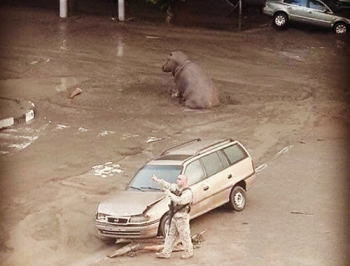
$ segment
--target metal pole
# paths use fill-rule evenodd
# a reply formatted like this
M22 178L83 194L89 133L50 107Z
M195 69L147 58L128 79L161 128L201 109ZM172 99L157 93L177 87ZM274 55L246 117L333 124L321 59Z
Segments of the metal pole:
M124 21L125 19L125 1L123 0L118 0L118 20L120 21Z
M241 27L242 19L242 0L239 0L239 30L241 30L242 26Z
M60 0L60 5L59 16L62 18L67 18L68 14L68 6L67 1L69 0Z

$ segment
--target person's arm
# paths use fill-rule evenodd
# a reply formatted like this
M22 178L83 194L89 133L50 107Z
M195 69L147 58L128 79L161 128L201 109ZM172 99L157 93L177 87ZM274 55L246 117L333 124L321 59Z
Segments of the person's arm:
M153 174L152 179L155 182L163 188L166 189L170 189L168 190L174 191L174 187L173 184L170 183L162 179L157 178L157 176ZM176 190L176 185L175 188Z
M193 195L191 189L185 189L181 195L182 196L177 196L171 192L167 193L168 197L175 203L177 204L184 205L192 202L193 198Z

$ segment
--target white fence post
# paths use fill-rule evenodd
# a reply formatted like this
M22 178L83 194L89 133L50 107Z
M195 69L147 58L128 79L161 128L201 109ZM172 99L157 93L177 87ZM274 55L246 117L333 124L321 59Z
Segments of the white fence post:
M124 21L125 19L125 1L123 0L118 0L118 20L120 21Z
M60 5L59 16L62 18L67 18L68 14L68 6L67 1L69 0L60 0Z

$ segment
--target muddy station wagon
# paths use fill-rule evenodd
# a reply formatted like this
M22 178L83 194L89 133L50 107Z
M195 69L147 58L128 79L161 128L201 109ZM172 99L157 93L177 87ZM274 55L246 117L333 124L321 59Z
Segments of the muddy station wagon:
M175 182L178 174L185 174L188 179L188 185L193 192L193 202L191 206L190 217L192 219L210 211L222 205L227 204L235 211L242 211L246 204L246 192L253 185L255 177L255 171L252 159L245 147L239 141L230 139L214 141L196 139L179 145L165 151L157 158L150 161L141 168L132 179L124 191L100 203L96 212L95 225L99 234L104 237L130 239L150 238L165 235L169 218L168 213L170 200L165 196L161 189L151 178L153 174L171 183Z

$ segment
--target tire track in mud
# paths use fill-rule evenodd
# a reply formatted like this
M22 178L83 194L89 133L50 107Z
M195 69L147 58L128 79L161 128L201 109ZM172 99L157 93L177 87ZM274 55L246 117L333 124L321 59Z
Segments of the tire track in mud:
M275 155L272 159L267 162L264 163L255 168L256 173L259 173L268 167L269 164L272 163L284 154L290 151L293 147L293 145L288 145L278 152Z

